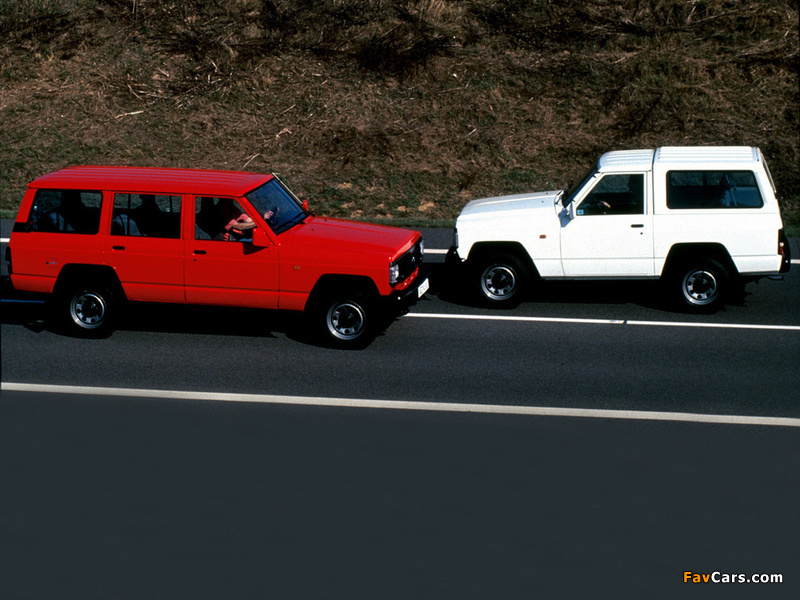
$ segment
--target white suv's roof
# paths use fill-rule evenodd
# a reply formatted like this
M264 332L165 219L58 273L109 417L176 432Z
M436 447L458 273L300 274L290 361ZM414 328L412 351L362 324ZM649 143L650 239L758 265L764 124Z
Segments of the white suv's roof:
M603 172L624 171L646 171L651 169L653 161L654 150L636 150L614 151L608 152L602 155L598 161L598 170Z
M661 147L656 150L655 160L673 163L689 163L693 164L707 162L715 163L724 162L751 162L760 160L760 154L758 148L742 146L716 147L711 146L707 147Z
M697 166L703 163L717 164L722 163L749 163L761 161L761 156L758 148L743 146L712 146L662 147L656 149L613 151L603 154L598 161L598 170L603 172L626 171L643 171L650 170L654 162L664 162L673 165L688 165Z

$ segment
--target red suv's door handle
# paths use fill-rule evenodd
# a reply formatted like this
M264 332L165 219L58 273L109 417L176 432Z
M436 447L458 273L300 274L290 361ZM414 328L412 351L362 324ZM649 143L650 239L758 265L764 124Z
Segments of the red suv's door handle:
M204 250L194 250L193 253L195 255L205 255L208 253Z
M126 247L124 246L120 246L114 245L113 247L112 245L112 250L117 250L121 251L126 249Z

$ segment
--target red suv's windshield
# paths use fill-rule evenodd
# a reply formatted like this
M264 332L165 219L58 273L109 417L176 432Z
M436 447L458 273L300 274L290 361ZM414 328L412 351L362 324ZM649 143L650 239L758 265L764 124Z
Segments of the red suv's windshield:
M306 219L307 214L303 208L288 190L277 179L273 179L246 195L246 197L259 214L270 226L277 235L283 232Z

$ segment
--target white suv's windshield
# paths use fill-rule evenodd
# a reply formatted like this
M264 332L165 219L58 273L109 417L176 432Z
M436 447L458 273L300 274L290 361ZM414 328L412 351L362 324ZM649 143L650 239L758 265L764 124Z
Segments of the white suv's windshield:
M569 204L573 201L574 197L579 190L582 189L585 183L594 176L597 171L598 166L595 164L580 178L571 183L569 187L566 189L562 198L562 204L565 206Z
M302 222L308 216L305 210L295 198L281 183L278 179L273 179L255 190L245 195L252 205L270 226L275 233L279 234Z

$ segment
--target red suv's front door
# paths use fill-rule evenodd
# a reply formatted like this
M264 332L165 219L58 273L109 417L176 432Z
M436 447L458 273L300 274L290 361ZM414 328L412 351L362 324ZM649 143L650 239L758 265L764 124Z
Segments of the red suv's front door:
M187 302L220 305L274 308L278 307L279 277L279 253L277 245L271 243L265 247L257 247L252 244L252 229L256 226L243 201L216 197L196 197L191 217L192 223L185 241L185 281Z

